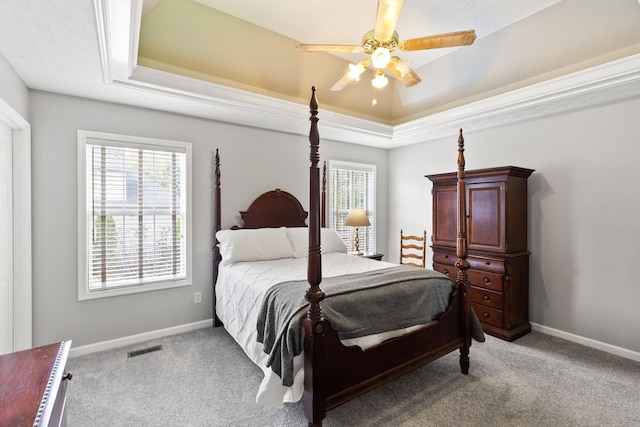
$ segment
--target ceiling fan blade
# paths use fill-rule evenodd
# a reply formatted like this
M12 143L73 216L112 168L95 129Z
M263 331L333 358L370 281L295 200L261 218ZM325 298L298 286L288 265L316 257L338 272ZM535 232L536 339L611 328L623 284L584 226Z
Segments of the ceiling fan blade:
M470 30L429 36L405 40L399 43L399 49L406 51L412 51L430 49L452 47L470 45L475 41L476 35L474 30Z
M335 45L313 44L300 44L295 47L296 51L303 52L328 52L351 53L355 53L362 52L363 50L362 46L354 45Z
M349 72L348 72L343 75L341 79L336 82L330 89L332 91L339 91L343 89L347 84L351 82L352 79L350 77Z
M396 67L396 62L392 61L388 63L387 67L394 75L398 79L407 87L413 86L421 82L420 78L414 71L410 69L403 75L401 71Z
M403 4L403 0L378 0L378 4L375 28L375 35L382 40L392 39L395 29L400 13Z

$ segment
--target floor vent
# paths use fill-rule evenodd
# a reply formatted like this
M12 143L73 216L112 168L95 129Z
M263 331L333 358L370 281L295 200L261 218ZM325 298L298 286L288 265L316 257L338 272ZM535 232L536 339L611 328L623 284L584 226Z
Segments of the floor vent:
M127 353L127 357L129 358L156 351L162 350L162 345L156 345L158 346L154 346L134 351L129 352Z

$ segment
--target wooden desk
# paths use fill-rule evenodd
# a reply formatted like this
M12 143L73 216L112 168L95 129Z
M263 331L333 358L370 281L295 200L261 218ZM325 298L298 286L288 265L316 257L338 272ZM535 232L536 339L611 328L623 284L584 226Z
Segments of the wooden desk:
M0 356L0 426L20 427L25 426L66 426L66 413L65 409L67 380L71 380L71 373L65 373L66 363L71 345L71 341L52 344Z

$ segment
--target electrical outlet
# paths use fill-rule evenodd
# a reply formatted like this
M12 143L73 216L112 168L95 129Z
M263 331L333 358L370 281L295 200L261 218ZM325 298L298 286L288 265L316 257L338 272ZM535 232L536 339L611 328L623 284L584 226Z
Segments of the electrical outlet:
M201 292L195 292L194 295L194 303L201 303L202 301L202 296Z

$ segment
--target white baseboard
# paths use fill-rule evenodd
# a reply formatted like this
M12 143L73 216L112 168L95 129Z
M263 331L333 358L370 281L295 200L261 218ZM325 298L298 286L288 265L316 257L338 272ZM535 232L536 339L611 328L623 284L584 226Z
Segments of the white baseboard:
M71 348L69 355L71 358L102 351L142 342L163 337L213 326L213 318L201 321L167 328L119 338L73 348Z
M177 326L143 333L87 345L73 348L71 348L70 353L71 358L106 350L147 341L171 335L182 333L213 326L213 318L201 321ZM640 353L573 334L531 322L532 329L539 332L550 335L613 354L632 360L640 362Z
M640 362L640 353L627 349L605 343L566 332L531 322L532 330L533 330L560 338L592 348L600 350L623 357L624 358Z

